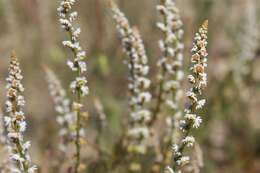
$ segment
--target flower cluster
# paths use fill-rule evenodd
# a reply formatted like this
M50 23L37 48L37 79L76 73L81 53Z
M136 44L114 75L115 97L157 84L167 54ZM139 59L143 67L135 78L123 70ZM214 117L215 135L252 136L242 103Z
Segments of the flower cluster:
M88 95L89 91L86 78L84 77L84 73L87 69L87 66L84 60L86 57L86 52L82 50L79 41L79 36L81 32L81 28L74 28L73 24L77 18L78 14L79 13L71 11L73 6L77 0L62 0L57 10L59 14L60 19L59 20L62 28L66 31L69 36L69 40L63 41L63 45L71 50L74 56L72 62L70 59L67 63L71 70L76 73L77 76L75 80L71 82L70 86L73 93L75 94L76 98L73 103L73 109L76 114L76 126L75 124L76 132L76 137L75 141L76 151L75 173L77 173L80 165L80 161L81 153L80 155L81 143L81 133L83 129L81 127L81 110L83 106L81 101L83 96Z
M177 120L181 114L180 109L179 102L183 94L181 87L181 82L184 76L182 68L183 64L183 50L184 46L182 42L183 34L184 32L182 28L183 24L180 17L178 8L173 0L162 0L158 6L157 4L157 9L161 15L164 21L157 23L158 28L163 32L164 38L159 41L159 45L162 55L158 62L158 67L159 65L161 71L159 77L159 91L158 93L154 116L153 118L156 119L157 114L160 112L160 108L163 102L173 113L167 118L168 130L171 134L172 129L176 128L178 125Z
M75 28L72 23L76 20L78 15L77 12L71 12L72 8L72 7L75 3L75 0L62 0L58 9L57 8L60 18L59 20L62 28L67 32L68 32L70 40L63 41L62 44L73 52L74 57L73 61L69 60L67 64L71 69L73 71L78 73L79 75L76 79L76 80L71 83L71 88L73 92L79 91L82 95L87 95L89 91L88 90L87 81L85 77L81 76L83 73L87 71L87 66L84 60L86 56L86 52L81 50L82 49L78 40L81 32L81 28Z
M183 156L183 152L186 147L193 147L195 142L195 138L190 135L192 128L197 128L201 125L202 121L201 117L196 114L199 109L202 109L205 104L205 99L201 99L202 92L207 85L207 75L205 69L207 66L207 58L208 54L206 49L208 42L207 44L208 21L205 21L200 29L198 33L196 33L192 50L191 65L190 69L191 73L188 77L188 82L192 85L191 89L187 93L187 97L189 101L188 107L184 110L185 115L183 120L180 121L180 129L183 134L179 144L173 144L172 149L174 157L174 164L173 168L166 168L171 170L172 172L179 171L179 167L186 165L190 160L189 156Z
M21 82L23 77L21 74L21 70L19 66L19 63L15 54L13 53L11 57L10 65L9 70L9 74L6 80L8 83L6 87L7 89L7 99L5 104L7 109L5 109L7 116L4 117L5 124L7 131L8 142L10 143L11 151L11 159L17 166L13 172L26 173L33 173L37 169L36 166L32 165L28 150L31 145L31 141L25 141L23 133L24 133L26 129L26 125L25 116L23 110L25 103L24 97L20 94L25 90Z
M151 95L148 91L151 81L146 77L149 71L148 60L145 51L142 39L141 40L140 34L136 28L132 28L124 14L122 13L116 5L112 3L111 5L113 13L113 18L115 19L117 26L117 30L121 39L124 51L128 55L129 59L127 61L128 66L129 70L129 81L128 88L130 93L129 104L131 109L130 111L131 123L132 125L129 130L128 133L130 139L130 143L128 146L128 151L136 153L145 153L146 147L144 143L144 139L150 136L150 133L147 124L151 118L150 111L146 109L144 105L151 101Z
M67 146L75 137L74 124L75 126L75 115L71 110L71 102L67 97L66 93L57 77L54 73L53 71L46 67L45 66L46 78L46 79L49 85L49 90L55 105L55 109L58 114L56 120L57 122L60 126L59 135L61 136L62 142L59 147L61 151L65 152L67 148Z

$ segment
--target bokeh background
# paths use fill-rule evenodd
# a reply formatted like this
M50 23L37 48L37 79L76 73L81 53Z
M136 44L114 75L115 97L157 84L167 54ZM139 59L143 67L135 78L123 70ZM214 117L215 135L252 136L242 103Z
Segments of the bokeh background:
M205 18L209 20L209 65L208 69L209 83L206 94L208 102L206 108L203 127L196 133L203 152L204 164L203 173L260 173L260 46L259 42L260 28L260 0L176 0L184 23L185 35L185 73L187 73L189 57L189 50L192 45L192 38L196 30ZM33 146L31 152L33 159L41 168L42 172L46 172L51 163L52 151L57 148L58 127L55 120L56 113L49 93L42 65L47 65L58 75L66 89L73 77L66 65L66 60L70 54L62 47L61 42L64 38L64 34L60 28L56 9L59 4L59 0L0 0L0 99L2 106L5 98L5 80L7 73L10 51L15 50L21 63L24 77L25 95L27 103L26 108L29 124L26 135L32 142ZM103 149L109 152L120 135L122 127L127 119L127 69L123 62L125 56L122 52L110 12L105 0L81 0L75 8L79 13L79 25L82 29L81 42L88 55L88 79L90 87L90 95L84 102L91 118L85 124L87 131L86 135L89 142L99 139ZM132 24L139 28L149 57L149 63L151 67L150 77L155 81L158 70L156 63L160 55L157 43L161 35L155 24L160 19L156 10L157 0L118 0L117 2ZM100 135L97 131L96 117L97 113L95 105L97 100L103 104L107 119L107 130ZM85 157L91 163L97 160L98 155L91 147L85 146ZM245 64L243 58L251 58ZM153 90L157 84L154 82Z

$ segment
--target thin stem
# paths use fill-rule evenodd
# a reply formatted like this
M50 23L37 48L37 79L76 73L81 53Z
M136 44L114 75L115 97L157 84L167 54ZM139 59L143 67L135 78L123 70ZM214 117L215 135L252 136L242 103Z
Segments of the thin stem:
M25 173L27 173L29 168L28 167L28 163L26 163L26 157L24 153L23 154L23 150L19 139L16 139L14 142L18 152L21 157L24 158L24 161L22 162L23 170ZM17 111L17 107L15 99L12 99L12 105L13 105L12 109L12 113L15 114ZM19 134L19 129L18 129L16 124L15 123L14 121L12 124L13 128L17 134L18 132Z
M159 90L158 94L156 98L156 102L155 109L154 109L152 118L149 124L151 126L153 125L156 120L159 113L161 109L161 107L163 100L163 85L165 81L166 75L166 69L162 64L161 73L160 71L162 79L160 79L159 86ZM168 53L167 48L170 46L167 44L165 44L165 51L163 53L165 57L168 57ZM167 23L167 19L166 15L163 15L163 21L165 25ZM164 42L166 43L167 34L168 33L164 32L164 38L165 38ZM160 3L163 4L164 2L164 0L161 0Z
M80 139L81 119L81 110L80 108L76 110L76 138L75 142L76 150L76 160L74 173L78 173L78 171L80 164L81 155L80 151L81 151ZM76 97L77 95L76 102L81 105L82 101L81 100L81 92L79 88L76 91ZM72 38L72 32L69 30L70 39L72 43L76 43L75 42ZM77 53L75 49L72 49L72 51L75 59L77 57ZM80 77L81 75L81 73L79 69L77 72L77 77Z
M77 120L76 135L76 139L75 143L76 147L76 160L75 171L73 172L77 173L78 171L78 167L79 169L81 155L80 154L81 147L80 142L80 133L81 123L80 125L81 117L81 112L79 108L77 111ZM80 91L78 91L77 96L77 101L80 105L81 103L81 95Z
M86 63L83 61L85 57L86 59L85 51L81 51L81 48L78 41L79 36L81 31L79 27L75 29L73 26L73 23L76 19L78 15L76 11L72 12L72 7L76 1L67 1L63 0L65 1L61 1L60 7L58 9L60 20L61 25L68 35L69 39L69 41L65 41L64 40L63 45L71 50L73 54L74 61L68 61L68 65L71 69L71 70L76 72L76 78L73 82L72 80L70 87L75 97L73 104L73 111L75 112L76 120L75 124L76 128L76 136L75 143L76 151L75 158L76 156L75 164L74 173L78 173L80 165L81 156L80 152L81 148L81 138L80 134L81 130L81 116L82 102L82 98L83 96L88 94L88 90L87 81L83 75L83 73L87 70L86 67Z
M81 156L80 150L81 151L80 139L81 119L81 109L79 108L77 109L76 110L76 138L75 142L76 150L76 157L75 168L74 173L78 173L79 168L80 164ZM76 100L77 104L81 105L82 103L81 92L79 87L76 91ZM75 40L71 38L73 38L73 34L71 30L66 31L68 32L69 38L70 40L74 45L75 41ZM74 58L77 58L77 52L74 48L70 49L72 50ZM77 71L77 77L81 77L81 73L79 69Z

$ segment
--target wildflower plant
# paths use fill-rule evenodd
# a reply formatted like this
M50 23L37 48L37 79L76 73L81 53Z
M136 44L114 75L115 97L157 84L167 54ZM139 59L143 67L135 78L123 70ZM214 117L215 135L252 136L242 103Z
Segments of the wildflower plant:
M199 128L202 122L202 118L196 113L204 107L206 101L202 97L202 93L207 85L207 75L205 71L207 66L207 58L208 54L206 49L208 42L207 44L208 21L205 21L199 31L195 36L192 51L191 64L190 71L192 73L188 76L188 80L191 85L191 89L186 93L187 97L189 100L188 107L184 111L184 119L180 121L180 129L182 133L182 136L178 145L176 142L172 147L173 155L173 166L171 167L168 166L165 171L166 172L174 173L175 172L181 172L182 167L190 162L190 157L184 155L185 148L193 147L195 142L195 138L191 134L193 129Z
M57 9L61 28L66 32L66 39L61 43L69 51L71 58L68 59L67 64L74 78L69 86L72 97L68 96L60 81L54 72L45 66L46 78L57 115L56 120L60 127L59 129L60 145L55 145L59 147L58 158L54 159L49 163L44 163L43 172L66 172L71 173L90 172L160 172L160 167L168 165L165 169L165 173L180 173L185 170L192 171L198 171L203 165L201 152L193 135L193 131L201 126L202 120L201 116L206 100L202 95L207 85L207 45L208 21L204 22L195 36L191 53L192 53L189 71L187 78L190 86L186 94L188 102L185 106L181 105L183 96L182 81L184 77L183 68L183 51L184 47L183 40L183 24L175 0L160 0L156 8L162 19L156 24L163 35L159 42L160 56L157 62L159 68L158 77L158 83L154 100L156 104L151 104L152 96L150 92L151 81L148 76L150 69L148 62L148 58L140 32L136 27L132 27L126 16L112 0L108 0L125 56L124 62L128 69L128 101L129 113L127 127L113 147L111 146L114 141L107 141L106 134L110 139L110 130L108 118L100 101L97 97L93 97L93 105L96 109L95 113L98 124L92 127L97 131L91 136L95 138L93 143L89 142L89 146L84 151L91 151L88 159L82 159L84 138L83 117L87 115L84 111L83 99L90 93L86 76L87 69L86 58L86 52L82 50L79 40L81 29L75 25L78 13L73 10L77 0L60 0L60 4ZM9 155L11 164L3 159L0 164L0 172L25 173L36 173L37 167L32 163L29 153L31 142L24 139L24 134L27 126L24 111L25 101L23 95L24 88L21 82L23 78L17 57L12 53L7 81L7 98L5 104L5 114L3 118L0 114L0 148L6 149ZM245 56L242 63L252 62L253 55L248 52L258 49L250 43L241 54ZM168 114L162 119L167 121L160 123L159 114ZM250 31L254 32L255 21L251 21ZM87 160L90 164L87 168L84 164ZM188 154L192 148L193 154ZM257 44L254 38L253 44ZM108 151L111 147L114 151Z
M62 0L57 10L60 18L59 20L62 28L65 30L68 35L68 40L62 42L65 47L71 50L73 56L73 60L69 60L67 63L71 70L75 73L76 79L70 83L70 87L73 94L74 92L75 98L73 101L73 110L76 114L76 126L75 124L76 132L76 137L75 141L76 151L76 158L74 172L77 173L79 169L81 157L81 142L83 139L80 132L82 131L81 125L82 107L83 107L82 102L82 97L88 95L89 91L86 78L84 74L87 70L86 63L83 61L86 57L86 52L82 50L79 41L79 36L81 32L81 28L75 28L73 24L77 18L78 14L76 11L72 11L72 7L76 2L76 0Z
M129 72L128 82L129 81L128 87L130 95L129 97L130 115L130 126L128 130L128 134L129 140L128 149L129 153L142 154L146 153L147 145L146 147L145 141L150 135L148 124L151 119L151 113L145 106L145 104L149 103L151 99L151 95L149 89L151 81L146 77L149 71L148 60L140 34L136 27L131 27L126 17L111 0L110 3L117 30L123 46L123 49L128 58L126 62L128 66Z
M162 55L158 62L158 65L160 69L159 80L159 90L157 94L156 101L155 109L153 115L153 121L155 121L160 110L163 103L171 110L174 115L168 118L167 122L171 127L174 121L174 117L179 117L181 113L180 114L180 110L179 101L182 96L183 92L181 88L181 82L184 76L182 68L183 62L183 50L184 46L182 42L184 32L182 28L183 24L180 17L178 8L177 8L174 0L161 0L159 5L157 5L157 9L164 21L157 23L158 28L162 31L163 35L163 39L159 41L159 45Z
M23 98L22 93L24 88L21 82L23 78L17 57L16 57L15 53L12 53L11 58L8 77L7 78L7 99L5 103L5 108L6 116L4 117L5 125L7 130L8 144L10 145L11 153L10 151L11 156L10 157L12 161L14 161L15 166L11 172L32 173L37 169L35 165L32 165L30 157L28 151L31 145L31 141L24 141L24 134L27 125L25 119L25 115L23 111L23 108L25 104L24 96Z

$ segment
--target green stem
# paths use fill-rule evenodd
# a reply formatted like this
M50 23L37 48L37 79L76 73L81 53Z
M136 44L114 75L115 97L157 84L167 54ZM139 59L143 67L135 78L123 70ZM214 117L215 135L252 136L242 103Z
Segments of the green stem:
M76 150L76 157L75 168L74 173L78 173L79 168L80 164L81 156L80 150L81 152L80 138L81 118L81 108L78 108L76 111L76 138L75 142ZM77 89L76 92L76 103L80 105L82 104L81 97L81 93L80 89ZM72 31L70 30L68 31L67 31L69 35L70 40L72 43L76 43L75 42L72 38ZM73 52L74 60L77 56L77 50L72 48L71 51ZM77 77L80 77L81 75L81 73L79 69L77 72Z

